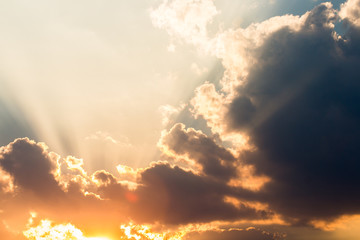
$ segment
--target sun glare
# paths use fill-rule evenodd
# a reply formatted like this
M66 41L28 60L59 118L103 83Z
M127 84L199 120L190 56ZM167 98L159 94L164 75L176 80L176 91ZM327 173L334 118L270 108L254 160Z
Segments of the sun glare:
M44 219L46 220L41 220L39 226L31 227L22 233L29 240L113 240L107 237L88 237L84 236L83 232L70 223L62 224L53 224L50 220ZM119 226L119 228L122 232L122 239L143 240L180 240L185 235L186 231L157 233L152 231L151 227L146 225L137 225L130 223Z
M106 237L85 237L80 229L78 229L70 223L65 224L53 225L50 220L42 220L38 226L30 228L22 233L27 239L32 240L112 240Z
M153 232L149 226L145 225L135 225L131 223L127 224L129 225L121 225L120 227L124 232L124 233L128 239L145 240L165 240L163 239L170 240L181 240L182 238L185 234L186 233L181 231L177 232L169 232L159 233Z

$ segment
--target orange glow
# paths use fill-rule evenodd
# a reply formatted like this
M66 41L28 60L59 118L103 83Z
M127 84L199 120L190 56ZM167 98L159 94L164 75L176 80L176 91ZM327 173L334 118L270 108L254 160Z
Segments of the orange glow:
M129 202L134 203L138 201L138 196L135 194L131 192L126 192L125 195L126 198Z
M316 228L321 229L325 231L345 230L347 230L351 229L352 231L355 225L357 230L360 223L360 215L345 215L333 221L320 221L322 220L312 221L311 224Z
M78 229L70 223L66 224L53 225L51 221L47 220L42 220L38 226L30 228L22 233L27 239L32 240L110 240L109 238L103 237L85 237L82 232L82 231Z
M0 168L0 190L1 190L6 193L14 192L15 188L14 181L13 183L13 178L8 174Z
M23 235L29 240L113 240L107 237L88 237L84 236L83 232L70 223L54 225L50 220L45 219L40 221L40 224L34 227L30 227L25 231L23 231ZM188 229L185 229L174 232L168 231L159 233L157 232L153 232L151 227L147 225L136 225L132 223L120 225L121 235L121 239L136 240L180 240L189 232Z
M255 169L253 166L249 165L243 165L243 166L237 168L238 173L241 177L240 179L236 178L235 179L231 179L228 184L233 187L239 187L239 186L252 191L260 191L263 186L270 181L270 178L266 176L256 176L255 173Z
M144 225L135 225L131 223L128 225L121 225L120 227L124 232L124 233L128 239L145 240L181 240L183 236L188 232L185 231L181 231L173 233L169 232L158 233L152 232L150 226Z

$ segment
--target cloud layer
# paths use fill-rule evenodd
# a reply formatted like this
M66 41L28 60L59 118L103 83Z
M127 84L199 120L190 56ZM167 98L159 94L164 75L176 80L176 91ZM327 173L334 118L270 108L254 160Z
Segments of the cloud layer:
M125 237L128 226L122 225L131 221L137 224L149 224L163 231L181 232L182 239L284 239L284 234L272 233L256 228L233 228L236 224L259 225L295 225L325 228L330 223L348 216L360 215L360 193L356 190L360 184L359 164L360 146L360 49L358 45L360 38L359 16L360 0L350 0L343 4L339 10L334 9L331 3L323 3L301 16L288 15L275 17L246 27L219 32L213 38L209 37L207 26L218 12L212 1L175 1L165 1L156 9L151 10L151 16L155 26L165 29L173 38L179 38L220 59L225 69L223 78L218 80L221 86L206 82L197 89L190 103L193 117L204 119L211 133L207 134L179 122L163 132L158 144L162 154L161 159L146 168L135 169L121 165L117 166L118 174L113 174L101 169L93 173L87 173L83 167L84 161L72 156L62 157L56 153L50 152L44 143L38 143L27 138L20 138L0 148L0 197L2 222L0 226L0 237L10 239L13 234L43 223L39 219L48 218L60 223L71 222L89 234L99 231L108 232L114 237ZM103 133L98 133L88 139L103 139L117 145L125 145ZM151 239L145 230L137 230L130 225L134 234L139 234L145 239ZM335 23L340 21L344 26L344 33L340 36L335 30ZM186 107L181 107L172 111L177 114ZM204 224L203 229L196 230L197 224ZM166 118L166 123L174 122Z
M245 84L237 89L238 96L231 102L228 113L227 126L232 130L246 131L257 150L253 152L244 152L243 157L247 162L256 166L257 171L270 177L272 181L266 185L266 201L270 202L272 208L288 217L303 221L320 218L329 219L345 214L359 213L359 195L355 190L360 181L357 171L360 167L357 160L359 155L360 111L359 57L356 44L360 30L354 25L350 25L349 29L342 38L336 36L333 27L335 14L330 4L321 4L309 13L302 27L297 32L285 27L271 34L260 48L256 49L256 57L258 61L250 70Z

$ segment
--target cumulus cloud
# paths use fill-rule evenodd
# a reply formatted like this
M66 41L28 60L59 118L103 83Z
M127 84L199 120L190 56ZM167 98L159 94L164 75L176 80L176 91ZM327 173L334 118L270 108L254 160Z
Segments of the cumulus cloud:
M255 55L260 61L250 69L246 83L237 89L238 96L231 102L227 120L230 128L248 133L253 144L257 147L257 151L244 153L243 158L256 166L258 172L268 176L273 180L266 185L267 199L274 210L302 222L317 218L330 219L346 214L354 214L360 211L357 191L353 191L360 182L357 171L360 167L357 163L359 135L360 110L358 106L360 87L358 79L359 55L346 54L352 47L352 35L360 30L353 29L354 32L344 36L349 42L335 36L333 27L334 11L329 4L321 4L308 13L303 25L297 32L287 28L280 29L268 37Z
M15 185L20 187L25 190L28 190L45 197L57 196L61 195L62 192L58 183L56 180L54 175L57 168L57 154L48 154L45 144L37 143L26 138L18 139L6 146L0 148L0 167L12 177Z
M272 218L272 212L267 209L260 209L241 202L240 200L238 206L224 199L229 196L237 197L240 193L250 195L252 194L247 190L234 188L221 181L219 181L211 176L198 175L190 171L184 170L176 166L173 167L166 163L159 162L148 168L140 170L136 188L132 189L124 187L121 181L116 181L112 175L104 172L99 172L95 173L94 178L100 183L98 192L103 198L114 202L120 206L123 205L127 206L126 215L138 223L148 223L159 222L163 224L187 224L197 222L206 222L220 220L249 219L254 220Z
M159 110L162 116L162 124L165 126L169 125L167 124L172 124L174 123L173 120L186 106L187 105L183 104L178 107L176 107L169 105L163 105L159 107Z
M184 155L196 161L196 163L200 164L205 175L212 176L221 179L227 180L236 174L234 166L236 159L230 151L219 145L215 142L215 139L211 139L201 132L191 128L186 130L183 124L177 123L168 133L164 133L160 141L160 145L165 153L169 151L177 155Z
M192 102L195 117L203 117L213 132L219 134L221 139L232 134L241 134L247 138L249 149L240 147L240 160L252 165L259 176L267 176L269 180L258 194L258 200L270 204L270 208L281 214L291 223L309 224L317 220L330 221L343 215L359 214L360 208L356 187L360 182L357 172L360 168L357 159L359 153L359 104L360 100L359 65L359 1L350 0L341 5L340 11L334 9L331 3L322 3L301 16L286 15L274 17L262 22L250 24L247 28L242 28L220 32L205 43L211 45L210 53L221 59L225 70L220 89L216 88L214 84L206 83L198 88ZM339 17L348 24L342 37L335 30L335 23Z
M359 27L360 25L360 1L358 0L349 0L341 5L341 10L340 8L339 16L346 21L350 22L350 23L355 25Z
M152 223L156 222L167 225L178 224L182 225L221 220L229 221L241 219L258 220L272 218L272 212L267 209L258 208L241 201L235 204L224 199L231 197L236 198L240 195L251 195L250 191L244 189L232 187L226 184L227 177L225 173L231 169L225 162L231 163L236 160L229 151L217 145L214 141L203 134L192 129L185 130L184 126L180 124L163 137L166 144L179 154L188 154L204 165L204 174L199 175L176 166L172 166L164 162L157 162L146 168L133 169L125 166L117 166L120 175L116 176L103 170L98 170L90 176L83 168L83 160L70 156L64 158L53 152L49 152L47 146L43 143L37 143L26 138L16 140L6 146L1 147L0 164L2 171L2 179L11 179L14 190L8 193L5 187L1 190L4 197L0 201L4 209L3 218L10 230L17 231L23 230L24 226L30 225L36 230L35 224L43 217L62 223L70 221L88 232L103 229L117 236L122 235L118 224L127 222L131 219L138 223ZM183 148L176 148L174 141L182 141L184 137ZM28 212L37 212L36 216L28 220ZM26 232L27 236L32 236L33 232ZM205 156L202 150L209 151Z
M37 212L39 217L44 216L50 217L56 220L78 222L90 224L97 222L102 218L105 225L114 222L114 218L119 219L120 217L110 213L111 204L107 205L105 203L97 193L97 186L82 168L82 160L71 157L63 159L56 153L49 152L47 146L43 143L37 143L26 138L20 138L0 148L0 155L1 179L8 176L13 186L13 191L8 191L8 189L3 187L1 200L2 206L1 213L3 223L6 224L8 232L13 232L17 233L22 230L26 224L28 217L28 213L33 211ZM97 224L94 228L94 230L105 226L102 224Z
M212 131L218 133L223 133L222 129L224 128L222 120L227 109L226 105L224 104L226 100L225 96L222 94L217 92L214 84L209 83L205 83L198 87L195 91L195 95L191 102L193 107L193 110L195 117L204 117L207 121L207 126L211 127Z
M225 196L238 194L237 190L230 187L209 177L197 175L191 172L185 171L178 167L171 167L167 164L160 164L143 171L141 185L137 191L141 199L146 201L146 204L137 203L139 204L135 209L142 213L139 217L149 217L149 220L158 218L165 223L180 224L195 222L205 222L219 220L248 219L261 219L271 217L271 212L264 211L249 207L243 204L237 207L224 201ZM156 192L157 195L150 194Z

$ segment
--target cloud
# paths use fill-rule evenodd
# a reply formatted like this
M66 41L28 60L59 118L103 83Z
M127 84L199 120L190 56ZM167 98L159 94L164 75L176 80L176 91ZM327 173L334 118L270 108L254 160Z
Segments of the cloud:
M200 164L205 175L227 180L236 175L234 164L236 160L232 153L223 147L219 146L215 141L215 139L211 139L201 132L191 128L186 130L183 124L177 123L179 124L174 125L168 133L164 133L160 141L160 146L165 149L163 151L167 152L169 151L177 155L184 155L196 161L196 163Z
M123 217L113 214L114 204L103 201L97 193L99 192L97 184L82 168L82 160L69 156L63 159L57 154L53 152L49 152L47 146L43 143L37 143L26 138L20 138L0 148L0 156L1 178L11 180L12 190L9 191L8 186L2 187L1 198L2 205L1 210L2 220L7 223L9 233L22 231L26 224L29 212L37 212L39 217L45 216L53 219L57 221L71 221L80 224L86 229L90 228L97 229L112 225L112 230L108 231L114 231L116 224ZM125 206L117 206L118 210Z
M209 49L209 53L221 59L225 70L219 90L212 83L205 83L196 90L192 103L194 116L204 118L214 134L219 134L219 139L226 140L233 136L242 137L248 142L244 145L231 146L240 153L240 160L254 167L255 174L266 176L268 180L258 193L257 199L269 205L270 209L281 214L290 222L300 224L310 224L315 221L331 221L341 216L358 214L360 210L359 197L356 187L360 184L360 179L357 173L360 168L357 159L359 155L360 117L359 104L360 100L359 69L360 50L357 43L360 39L359 18L360 6L358 0L350 0L341 5L340 11L334 9L331 3L322 3L301 16L286 15L274 17L262 22L250 24L247 28L232 29L218 33L212 38L196 42L196 46ZM191 134L196 135L200 139L195 130L188 131L176 124L163 141L171 152L193 158L204 156L208 160L220 156L215 153L209 157L205 154L212 151L192 141ZM342 37L335 30L335 24L339 17L348 24ZM235 176L230 166L222 177ZM220 164L215 169L225 169Z
M271 217L272 213L268 210L260 209L245 204L240 201L237 206L224 200L228 196L236 196L240 193L238 189L228 186L223 182L217 180L210 176L200 176L190 171L186 171L176 166L172 167L167 163L157 163L148 168L140 170L136 188L132 190L123 186L119 181L115 182L113 177L101 172L95 174L95 178L103 183L99 188L99 193L103 198L114 202L118 205L126 205L127 211L123 213L138 223L150 223L158 222L164 224L186 224L200 222L206 222L220 220L249 219L266 219ZM245 194L250 192L243 190Z
M48 154L45 144L37 143L26 138L18 139L4 147L0 147L0 167L12 177L15 185L22 188L24 190L28 190L44 197L57 197L62 194L60 187L56 180L54 175L57 168L57 156L54 154Z
M212 0L176 0L172 1L164 0L161 5L156 8L150 10L150 16L154 26L161 28L166 30L170 36L184 40L188 43L203 45L207 40L207 26L218 12Z
M230 104L226 120L230 129L245 132L249 135L251 143L256 147L256 151L243 153L243 159L254 165L259 173L269 176L271 180L265 187L266 196L263 201L269 202L272 209L297 222L305 223L313 219L324 219L328 221L345 214L359 214L359 194L355 189L360 183L358 172L360 166L357 160L360 153L358 145L360 138L360 114L359 55L358 48L355 44L358 40L359 29L354 25L341 39L334 32L335 11L328 2L314 8L311 12L307 13L301 28L295 31L285 26L270 34L253 54L257 61L249 69L245 84L237 88L237 95ZM342 8L343 12L345 8L355 6L354 1L348 1Z
M187 105L183 104L178 107L177 108L173 106L169 105L163 105L159 107L159 110L162 116L162 123L165 127L166 126L171 123L173 124L173 120L179 113L179 112L183 110L186 106Z
M246 229L236 229L225 231L210 231L199 233L195 232L195 233L188 234L184 239L206 240L213 240L217 239L228 240L235 240L239 239L248 240L276 240L285 239L283 235L281 234L275 234L264 231L260 229L250 228Z
M0 168L0 192L6 193L10 193L15 191L15 187L13 177L12 179L11 175L4 171Z
M261 240L282 240L285 235L277 233L272 233L252 227L245 229L234 228L232 229L224 229L208 226L192 225L178 229L180 231L170 231L160 232L149 225L136 225L131 222L128 224L124 224L120 225L120 229L118 239L157 240L162 240L166 239L169 240L192 239L196 240L209 239L219 239L219 238L227 240L237 239L254 240L252 239ZM70 223L55 224L49 220L41 220L37 226L29 227L27 230L23 231L23 235L28 239L41 239L45 238L51 240L63 240L70 238L76 240L109 240L110 238L104 236L88 237L77 227Z
M38 226L30 228L23 232L23 235L28 239L35 239L58 240L64 240L68 239L81 240L110 240L106 237L85 237L82 231L70 223L54 225L51 221L47 220L41 220Z
M9 234L14 227L15 218L21 226L36 224L26 222L28 213L34 211L38 213L38 219L34 219L41 228L51 223L39 222L40 217L45 216L57 222L71 222L88 232L106 229L119 238L130 226L120 224L127 223L131 220L137 224L159 224L163 228L191 228L194 224L245 223L266 220L273 224L275 215L282 224L310 225L327 230L360 213L359 173L360 107L360 50L358 46L360 31L357 21L358 1L349 1L342 5L339 16L349 23L343 36L339 36L333 29L339 13L328 3L323 3L301 16L280 16L242 28L220 32L211 40L205 28L217 12L212 1L165 1L151 13L155 25L168 31L171 36L180 37L199 47L212 45L210 53L221 59L225 69L220 88L207 82L197 89L191 102L194 116L204 118L211 129L209 135L180 123L163 132L159 144L160 149L168 161L158 161L145 168L134 169L124 165L117 165L118 175L100 169L92 174L85 171L83 160L72 156L62 157L48 150L46 145L24 138L18 139L0 148L0 180L2 216L9 229L0 229L0 234ZM283 239L283 234L274 234L255 228L241 229L231 227L201 230L187 230L184 239ZM88 139L101 140L120 145L128 142L117 140L99 131ZM171 123L170 118L181 110L166 105L163 109L166 124ZM189 162L190 168L184 169L175 161L182 158ZM148 231L141 228L131 235L136 239L138 234L148 237ZM332 225L327 223L337 219ZM65 227L71 225L53 225Z
M216 144L214 140L193 129L185 129L183 125L179 124L169 132L168 136L164 136L164 140L172 150L180 154L188 154L204 166L204 173L200 175L169 164L164 162L157 162L146 168L133 169L125 166L118 165L118 177L101 169L90 175L83 169L83 160L70 156L64 158L53 152L49 152L47 146L43 143L37 143L26 138L18 139L6 146L1 147L0 162L2 176L5 180L11 180L15 190L9 191L3 186L1 203L4 210L3 219L8 222L11 230L20 231L26 225L39 223L39 219L52 219L56 223L71 222L87 232L105 228L111 234L119 234L119 223L126 223L131 219L138 223L152 223L156 222L166 225L178 224L183 225L221 220L228 221L241 219L258 220L272 218L272 212L267 209L263 209L239 200L237 204L224 200L229 197L236 198L240 195L252 195L251 191L227 185L227 180L233 173L226 173L232 169L228 165L236 160L230 152ZM28 213L37 212L36 216L29 224ZM183 147L175 148L176 141L183 141ZM204 150L209 152L204 156Z
M132 147L132 146L129 139L125 136L122 136L118 139L113 138L109 133L101 131L97 131L97 132L85 138L85 140L94 140L101 141L114 144L116 145L120 145L121 147L128 148Z
M359 27L360 25L360 1L358 0L348 0L348 1L342 4L339 12L339 16L346 21Z
M214 132L218 133L222 133L223 125L222 120L227 109L224 103L226 100L225 96L217 92L214 84L209 83L205 83L198 87L195 91L195 95L191 101L193 107L194 117L202 117L207 120L207 124Z
M141 185L136 192L139 196L140 201L135 209L141 213L140 218L150 217L147 221L157 219L165 223L178 224L183 224L195 222L207 222L217 220L250 219L261 219L270 217L271 213L261 210L259 211L253 208L248 207L243 204L237 207L224 201L225 196L237 194L237 190L227 186L227 185L217 181L210 177L196 175L191 172L185 171L178 167L171 167L167 164L158 164L142 173ZM156 195L150 193L157 193Z
M25 231L24 232L25 237L29 238L30 239L37 239L45 237L43 236L47 236L46 238L50 240L63 239L69 238L72 239L77 239L81 240L85 239L82 232L71 224L61 225L52 226L51 222L47 220L42 220L38 227L31 228Z
M245 229L234 228L230 229L223 229L216 226L202 225L192 225L182 228L177 232L172 232L158 233L153 229L146 225L136 225L131 223L127 225L121 225L121 229L123 229L126 236L130 239L141 239L148 240L152 239L161 240L166 239L173 240L177 240L181 239L186 240L191 239L195 240L210 239L219 239L230 240L234 239L255 240L279 240L283 239L284 234L274 233L270 233L266 231L252 227Z

